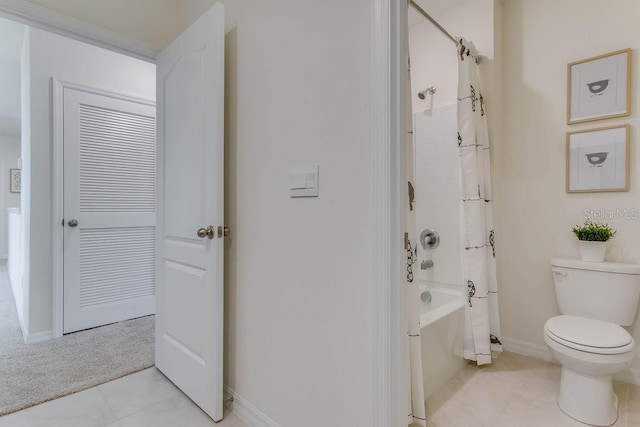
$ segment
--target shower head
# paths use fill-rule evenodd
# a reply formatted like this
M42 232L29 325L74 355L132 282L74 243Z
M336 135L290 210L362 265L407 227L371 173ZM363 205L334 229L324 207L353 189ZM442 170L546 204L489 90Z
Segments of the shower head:
M431 86L420 92L418 94L419 99L423 100L426 98L427 94L431 95L435 94L436 90L437 89L433 86Z

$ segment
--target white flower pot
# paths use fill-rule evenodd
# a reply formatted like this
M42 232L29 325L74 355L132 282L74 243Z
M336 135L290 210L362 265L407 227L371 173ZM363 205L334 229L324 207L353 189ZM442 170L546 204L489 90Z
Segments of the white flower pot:
M578 242L580 255L582 261L597 262L604 262L607 245L607 242L591 241L583 241L579 240Z

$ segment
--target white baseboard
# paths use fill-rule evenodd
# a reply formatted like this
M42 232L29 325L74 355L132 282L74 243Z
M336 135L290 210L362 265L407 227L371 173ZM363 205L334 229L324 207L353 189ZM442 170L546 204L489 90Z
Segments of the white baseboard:
M23 337L26 344L33 344L50 340L54 337L53 336L52 331L43 331L45 332L40 332L26 335Z
M640 386L640 369L631 368L615 375L614 374L614 379L618 381L629 383L635 385Z
M514 353L526 356L545 361L546 362L557 364L548 347L511 338L502 337L502 342L504 350Z
M225 385L224 391L226 395L233 397L232 411L250 427L279 427L279 425L231 389Z
M502 341L504 350L521 355L530 357L554 364L559 364L553 357L548 347L522 341L510 338L502 337ZM640 386L640 369L631 368L613 376L615 380Z

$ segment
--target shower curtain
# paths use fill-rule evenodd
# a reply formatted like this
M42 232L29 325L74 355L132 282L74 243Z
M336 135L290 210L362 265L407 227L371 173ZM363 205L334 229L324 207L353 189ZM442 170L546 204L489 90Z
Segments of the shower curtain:
M408 319L408 342L409 368L407 374L410 379L411 406L408 411L409 417L408 424L414 423L420 426L426 426L426 417L423 382L420 331L420 292L417 284L414 280L413 270L417 255L416 230L414 203L414 176L415 164L414 159L415 151L413 133L413 117L412 112L410 62L407 70L406 91L406 120L405 124L406 134L406 156L407 192L406 202L408 207L407 211L406 230L404 242L406 253L406 276L405 297Z
M460 154L461 188L462 198L462 221L463 251L462 255L463 277L467 293L466 320L464 342L464 358L476 361L478 365L489 364L502 349L499 319L495 256L495 240L492 210L490 151L485 105L480 86L477 58L478 54L473 44L461 38L458 45L458 62L459 66L458 87L458 143Z

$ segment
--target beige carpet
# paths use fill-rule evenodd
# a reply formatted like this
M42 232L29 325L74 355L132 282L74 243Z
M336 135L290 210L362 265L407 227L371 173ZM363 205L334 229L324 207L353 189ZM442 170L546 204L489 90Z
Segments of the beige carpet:
M64 336L60 338L37 344L25 345L22 340L5 265L0 265L0 416L95 386L154 365L154 315L105 326Z

